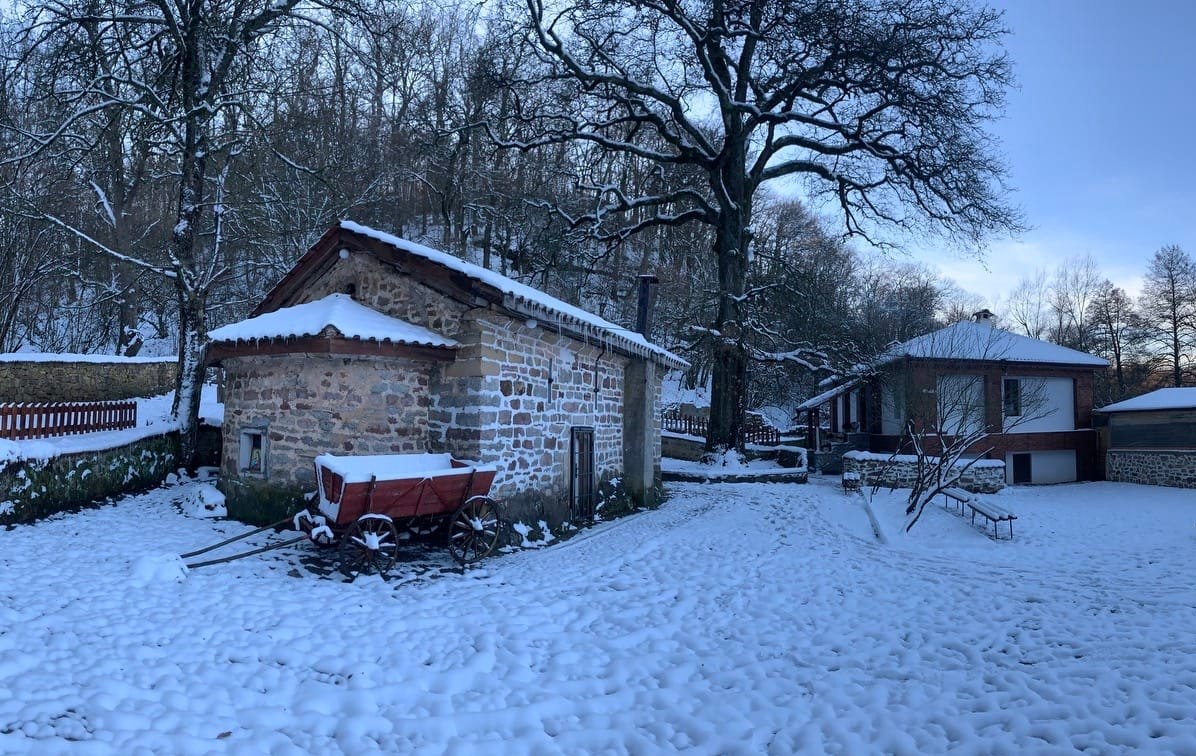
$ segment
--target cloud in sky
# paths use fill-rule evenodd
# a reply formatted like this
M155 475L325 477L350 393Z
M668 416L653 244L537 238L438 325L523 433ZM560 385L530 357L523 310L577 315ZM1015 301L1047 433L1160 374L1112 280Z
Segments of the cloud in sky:
M1008 293L1025 277L1032 277L1040 271L1050 276L1069 261L1091 254L1104 277L1135 295L1139 292L1143 273L1152 250L1139 258L1127 258L1121 245L1094 236L1060 234L1050 235L1042 234L1023 239L998 242L989 247L983 259L962 256L940 247L928 248L913 255L939 270L942 275L955 281L961 288L984 298L987 304L995 310L1001 309Z

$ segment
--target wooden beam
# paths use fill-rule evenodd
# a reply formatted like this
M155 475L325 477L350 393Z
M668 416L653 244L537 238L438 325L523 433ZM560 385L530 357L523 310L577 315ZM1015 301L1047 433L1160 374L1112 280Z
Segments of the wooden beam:
M439 347L336 337L306 336L280 339L269 339L229 342L216 342L209 345L205 358L206 364L213 366L218 365L226 358L294 354L331 355L355 357L370 356L404 358L419 361L437 361L446 362L454 360L456 355L456 347Z

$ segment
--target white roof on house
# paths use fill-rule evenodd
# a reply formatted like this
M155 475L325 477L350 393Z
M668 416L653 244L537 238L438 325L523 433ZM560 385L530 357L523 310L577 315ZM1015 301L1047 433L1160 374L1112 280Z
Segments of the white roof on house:
M1082 352L1047 342L1012 333L985 323L963 321L891 347L877 362L883 364L904 357L941 359L1023 362L1027 363L1101 367L1109 366L1107 360Z
M622 327L532 287L480 266L465 261L448 253L427 247L348 220L340 220L341 228L376 240L444 266L495 288L534 311L539 311L541 318L547 320L561 318L588 326L606 335L628 343L638 352L650 353L677 367L689 367L687 361L652 343L636 331Z
M817 408L834 398L852 389L860 382L861 378L855 378L844 383L827 390L805 401L796 407L796 411L812 410Z
M1177 409L1196 409L1196 387L1159 389L1146 394L1106 406L1094 411L1101 412L1142 411Z
M319 335L325 328L332 327L344 337L382 342L437 347L457 347L458 342L428 329L381 313L357 302L346 294L336 293L312 302L288 307L209 331L208 336L213 341L246 341Z

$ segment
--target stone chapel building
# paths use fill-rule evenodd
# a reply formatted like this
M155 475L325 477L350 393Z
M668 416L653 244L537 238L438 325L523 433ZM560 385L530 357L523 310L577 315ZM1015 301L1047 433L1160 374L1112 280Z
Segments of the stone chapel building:
M619 486L637 503L650 503L658 493L660 477L659 393L664 370L686 367L684 360L625 329L528 286L447 254L345 220L329 229L266 296L247 320L211 331L207 363L223 367L225 412L221 480L231 516L264 521L282 511L300 509L304 492L315 490L313 459L318 454L442 453L499 467L491 495L504 501L513 519L557 522L591 517L600 492Z

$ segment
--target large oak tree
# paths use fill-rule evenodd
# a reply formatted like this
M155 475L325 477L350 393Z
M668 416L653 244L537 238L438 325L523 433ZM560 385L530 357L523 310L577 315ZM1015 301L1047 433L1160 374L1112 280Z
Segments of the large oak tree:
M802 179L808 198L826 197L838 211L846 232L884 245L930 229L961 243L976 244L990 234L1017 228L1020 219L1004 198L1003 167L983 126L1001 110L1012 72L1001 45L1005 32L998 12L964 0L581 0L567 3L518 0L521 40L534 51L539 65L518 70L511 87L520 94L517 117L537 129L533 137L499 143L528 150L551 144L582 142L654 162L660 168L652 189L632 196L615 186L587 182L596 199L591 211L569 218L576 225L594 223L600 236L616 242L648 228L696 223L708 225L718 273L718 299L712 320L704 326L714 361L709 449L738 446L747 373L752 356L749 312L754 294L748 285L753 243L753 202L762 186L781 178ZM635 220L615 228L609 219L622 212ZM783 356L806 361L812 355L797 352Z

